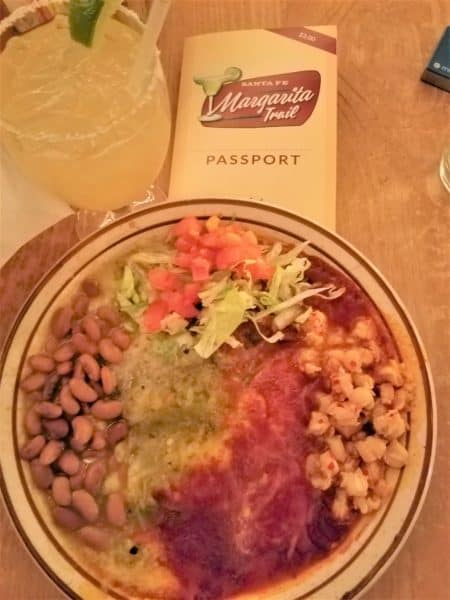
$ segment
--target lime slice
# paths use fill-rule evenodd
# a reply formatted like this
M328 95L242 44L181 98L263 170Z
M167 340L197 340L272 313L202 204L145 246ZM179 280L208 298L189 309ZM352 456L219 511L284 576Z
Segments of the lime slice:
M242 71L241 69L237 67L232 66L225 69L224 74L224 82L232 82L236 81L240 79L242 75Z
M70 0L69 13L69 22L71 38L75 41L89 47L96 45L103 34L105 24L109 18L111 18L122 2L122 0Z

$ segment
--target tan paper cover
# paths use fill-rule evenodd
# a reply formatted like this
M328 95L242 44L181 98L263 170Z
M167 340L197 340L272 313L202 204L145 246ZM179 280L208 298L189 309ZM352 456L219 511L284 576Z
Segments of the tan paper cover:
M332 26L290 28L274 30L245 30L214 33L191 37L185 41L169 195L171 199L212 197L249 198L277 204L317 221L329 228L335 227L337 71L336 46L336 28Z

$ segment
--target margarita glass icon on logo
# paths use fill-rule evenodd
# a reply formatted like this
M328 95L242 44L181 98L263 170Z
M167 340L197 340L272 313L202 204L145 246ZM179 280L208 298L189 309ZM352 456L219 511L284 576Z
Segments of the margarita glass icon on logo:
M198 117L200 121L205 122L217 121L223 118L220 113L214 113L214 98L220 91L225 84L237 81L242 77L242 71L240 68L231 66L224 70L223 74L219 75L201 76L194 76L193 80L196 84L201 85L204 92L208 99L208 110L206 114L202 114Z

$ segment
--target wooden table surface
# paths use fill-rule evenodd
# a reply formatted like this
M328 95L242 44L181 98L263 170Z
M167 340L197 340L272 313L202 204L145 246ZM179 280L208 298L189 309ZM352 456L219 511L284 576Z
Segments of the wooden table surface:
M450 468L449 460L450 390L450 197L441 185L438 175L439 158L444 145L450 143L450 95L420 82L420 74L443 29L450 23L450 2L443 0L175 0L161 42L163 58L175 111L183 38L187 35L225 29L337 24L339 35L338 189L337 216L338 232L353 243L375 263L395 287L411 313L425 342L434 372L439 411L439 437L436 464L430 490L421 515L413 532L395 562L366 595L369 600L444 600L449 598ZM77 240L70 217L39 236L20 250L0 272L0 345L19 306L38 279L56 259ZM37 568L22 546L1 506L0 519L0 600L36 600L61 599L61 595ZM167 186L169 163L160 178L162 186Z

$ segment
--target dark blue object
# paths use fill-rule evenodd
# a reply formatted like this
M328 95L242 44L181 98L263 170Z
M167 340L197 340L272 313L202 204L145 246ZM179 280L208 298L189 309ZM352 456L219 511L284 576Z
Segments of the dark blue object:
M420 80L450 92L450 25L444 32Z

